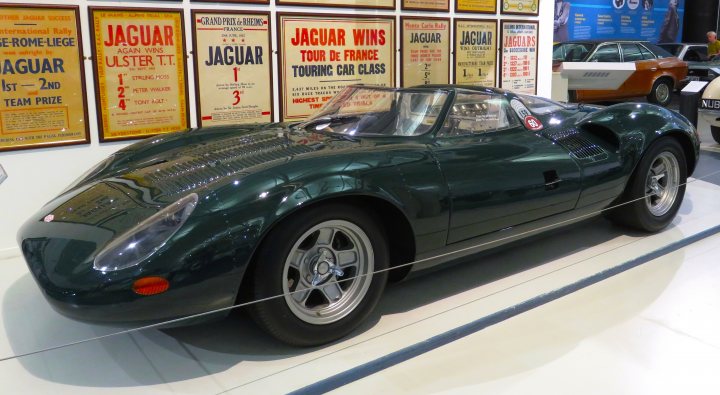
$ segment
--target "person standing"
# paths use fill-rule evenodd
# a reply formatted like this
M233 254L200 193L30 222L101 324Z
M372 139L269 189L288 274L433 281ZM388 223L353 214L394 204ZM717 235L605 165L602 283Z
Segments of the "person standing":
M708 52L708 60L711 60L719 54L720 54L720 41L717 40L716 32L710 30L707 34L708 46L707 44Z
M569 40L568 23L570 12L570 8L571 4L569 2L562 0L555 0L554 29L553 42L563 42Z

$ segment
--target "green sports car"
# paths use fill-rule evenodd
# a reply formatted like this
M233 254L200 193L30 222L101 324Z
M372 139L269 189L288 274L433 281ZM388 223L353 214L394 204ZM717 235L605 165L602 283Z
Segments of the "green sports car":
M263 300L248 307L257 324L286 343L304 346L326 343L347 335L374 309L388 280L398 280L411 272L601 213L618 222L650 232L661 230L674 219L683 198L686 180L698 161L699 141L695 129L683 116L651 104L622 103L608 107L569 105L495 89L466 86L429 86L408 89L350 86L333 98L314 117L299 123L205 128L154 137L124 148L97 165L25 223L17 236L28 265L48 301L62 314L87 321L155 322L227 308L241 302Z

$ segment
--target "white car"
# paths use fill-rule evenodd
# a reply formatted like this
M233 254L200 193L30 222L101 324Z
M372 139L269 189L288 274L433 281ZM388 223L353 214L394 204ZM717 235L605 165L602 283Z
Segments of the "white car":
M707 86L700 101L699 110L699 115L710 124L711 132L713 139L720 144L720 78L712 80Z
M658 46L664 49L680 59L687 62L706 61L708 56L707 53L707 43L659 43Z

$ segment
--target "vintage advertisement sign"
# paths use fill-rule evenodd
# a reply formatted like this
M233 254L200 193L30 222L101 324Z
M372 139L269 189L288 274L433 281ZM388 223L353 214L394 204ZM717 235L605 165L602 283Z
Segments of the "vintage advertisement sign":
M412 10L435 11L441 11L445 12L449 11L449 0L402 0L401 7L404 10Z
M490 13L495 14L497 11L497 0L456 0L456 4L455 11L458 12L483 13Z
M450 19L401 17L401 46L402 50L401 63L401 86L406 87L431 84L449 84L450 56Z
M497 22L493 20L465 19L455 19L454 51L455 55L454 82L458 84L465 84L492 87L496 87L497 59Z
M187 104L185 53L182 10L90 8L91 15L97 107L101 141L138 138L186 129L189 123Z
M276 0L276 5L297 5L306 6L329 7L341 7L360 8L383 9L395 9L395 0L334 0L330 2L326 0Z
M539 11L539 0L501 0L501 13L504 14L532 15L538 15Z
M78 11L77 7L33 7L2 5L0 9L0 87L2 94L0 101L0 150L7 150L70 144L79 144L89 142L84 83L84 73Z
M501 29L501 88L520 93L536 94L537 67L537 53L538 23L531 21L509 20L501 20Z
M281 116L282 120L304 119L319 109L331 98L345 87L354 84L363 84L395 87L395 21L394 17L348 17L324 15L278 14L278 42L280 46Z
M198 121L201 126L268 122L272 122L272 53L270 47L270 13L235 13L227 11L210 12L193 11L193 34L195 53L194 59L196 74L196 102Z

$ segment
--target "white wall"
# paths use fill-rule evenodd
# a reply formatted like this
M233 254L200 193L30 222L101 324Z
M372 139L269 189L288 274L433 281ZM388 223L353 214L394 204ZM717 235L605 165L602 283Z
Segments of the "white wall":
M10 177L0 187L0 257L17 253L15 235L21 224L87 169L111 153L130 143L98 143L97 120L93 87L93 73L91 60L85 60L85 68L91 141L91 145L52 148L0 153L0 163ZM184 10L187 52L192 50L190 9L272 10L272 22L275 26L275 11L358 14L437 16L429 12L400 12L400 0L396 0L397 11L356 10L352 9L296 7L265 5L199 3L188 0L178 1L102 1L80 0L0 0L4 3L70 4L80 6L83 48L86 57L91 54L91 47L87 7L92 6L152 7L179 8ZM551 90L553 1L543 0L540 4L538 83L538 95L550 98ZM188 89L190 100L191 125L196 126L194 100L194 74L191 59L188 59ZM501 15L461 14L463 18L476 17L486 19L501 19ZM278 104L279 92L275 92L274 118L278 120ZM502 16L511 19L537 19L534 17ZM276 35L272 34L273 48L277 48ZM454 0L452 0L450 16L454 16ZM277 68L277 54L273 62ZM395 62L399 68L399 54ZM399 85L399 74L395 83ZM273 86L278 87L277 79Z

